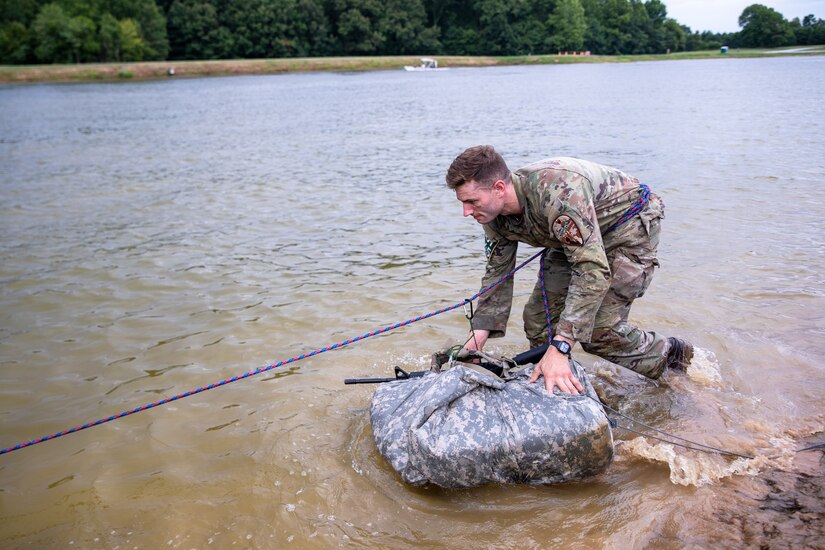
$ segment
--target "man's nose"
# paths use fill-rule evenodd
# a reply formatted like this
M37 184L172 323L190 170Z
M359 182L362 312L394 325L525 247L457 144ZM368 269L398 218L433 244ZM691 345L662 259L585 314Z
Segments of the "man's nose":
M464 217L472 215L473 211L473 209L471 205L465 204L463 206L463 213Z

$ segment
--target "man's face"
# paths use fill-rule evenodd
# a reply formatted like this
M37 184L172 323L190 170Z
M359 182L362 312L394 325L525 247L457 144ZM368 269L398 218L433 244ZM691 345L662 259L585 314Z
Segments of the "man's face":
M492 187L486 187L471 179L456 189L456 197L463 204L463 216L471 216L480 224L485 224L490 222L501 213L503 206L503 195L504 183L500 180L494 183Z

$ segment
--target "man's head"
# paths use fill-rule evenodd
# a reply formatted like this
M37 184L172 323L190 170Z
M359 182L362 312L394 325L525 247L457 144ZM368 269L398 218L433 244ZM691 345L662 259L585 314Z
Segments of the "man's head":
M471 216L480 224L487 224L500 214L511 214L514 196L510 179L510 172L503 158L489 145L470 147L456 158L447 171L446 179L448 187L456 192L457 199L462 202L464 216ZM516 200L515 207L519 206Z
M473 181L484 187L490 188L497 180L509 180L510 172L503 158L489 145L480 145L467 149L453 161L447 172L446 179L447 184L450 189L456 190L465 183Z

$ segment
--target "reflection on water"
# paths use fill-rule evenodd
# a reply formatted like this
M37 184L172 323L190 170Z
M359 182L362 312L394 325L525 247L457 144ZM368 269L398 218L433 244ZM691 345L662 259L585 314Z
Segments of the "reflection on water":
M431 351L459 342L469 326L460 309L227 386L0 457L1 540L8 546L157 547L334 547L547 547L815 546L822 536L822 453L789 453L823 432L824 235L825 57L450 70L440 73L313 74L143 83L0 87L0 412L3 447L156 401L454 304L477 291L483 255L480 232L443 185L443 171L465 146L492 142L514 166L551 155L578 156L617 166L647 181L666 201L660 271L632 315L640 325L688 338L701 348L688 374L651 382L578 353L606 395L626 413L668 432L758 458L749 460L698 454L617 430L618 458L608 471L584 482L548 487L493 487L456 491L406 488L376 451L367 420L371 387L343 387L343 377L390 376L393 364L411 370L426 368ZM526 346L516 313L506 336L492 349L512 355ZM516 310L529 296L536 268L528 267L516 277Z

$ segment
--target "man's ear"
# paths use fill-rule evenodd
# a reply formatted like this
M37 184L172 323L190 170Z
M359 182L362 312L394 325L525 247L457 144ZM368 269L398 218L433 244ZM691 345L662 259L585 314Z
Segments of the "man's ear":
M492 189L496 191L498 193L504 193L506 189L506 183L504 180L498 179L500 180L495 181L492 187Z

